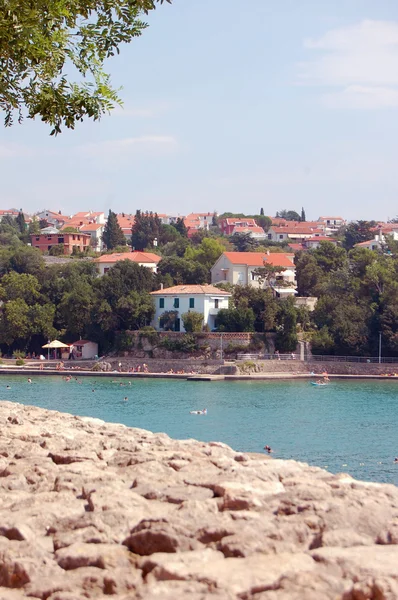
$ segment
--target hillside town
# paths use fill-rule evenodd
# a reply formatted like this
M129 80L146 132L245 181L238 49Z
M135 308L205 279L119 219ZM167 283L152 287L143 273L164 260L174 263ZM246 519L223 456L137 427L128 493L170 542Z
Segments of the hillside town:
M0 345L2 353L33 352L40 342L57 334L76 347L78 339L92 340L92 356L122 346L121 339L127 331L173 332L182 334L236 332L251 332L267 336L266 352L296 352L299 340L310 342L313 352L324 354L373 354L376 346L376 328L381 329L385 313L385 353L395 352L398 322L390 307L386 312L385 305L394 301L394 293L386 299L386 286L395 284L394 244L398 244L398 222L358 221L349 223L341 216L320 216L316 221L306 221L305 211L282 210L271 218L261 208L258 215L209 212L178 215L137 211L133 214L84 210L70 216L48 209L32 214L16 209L0 210L0 266L1 270ZM338 295L339 279L349 278L353 296L351 304ZM371 313L362 301L367 293L374 301L374 286L378 292L379 314Z

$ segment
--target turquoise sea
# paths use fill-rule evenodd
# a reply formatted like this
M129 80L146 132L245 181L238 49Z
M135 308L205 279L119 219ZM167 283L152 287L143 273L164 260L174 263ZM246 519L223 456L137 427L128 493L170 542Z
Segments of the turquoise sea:
M398 484L398 465L392 462L398 454L398 381L332 381L328 387L316 388L307 381L215 382L197 382L182 380L148 379L123 379L80 377L67 383L58 377L32 377L33 384L27 383L27 377L0 375L0 399L8 400L105 420L168 434L178 439L193 438L205 441L221 441L240 451L262 452L265 444L271 445L276 458L292 458L326 468L333 473L346 472L359 479ZM189 410L209 409L206 416L192 415Z

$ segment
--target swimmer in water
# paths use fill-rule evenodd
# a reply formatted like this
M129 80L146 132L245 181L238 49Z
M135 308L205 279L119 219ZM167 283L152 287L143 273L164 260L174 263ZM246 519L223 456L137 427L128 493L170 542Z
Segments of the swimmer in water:
M128 397L124 397L124 401L128 401Z
M6 389L10 389L12 388L8 385L7 384Z
M398 463L398 457L395 457L394 462L394 463Z
M267 444L264 448L269 454L273 451L272 450L270 446L268 445Z
M32 382L31 377L30 379L29 377L27 381L30 385Z

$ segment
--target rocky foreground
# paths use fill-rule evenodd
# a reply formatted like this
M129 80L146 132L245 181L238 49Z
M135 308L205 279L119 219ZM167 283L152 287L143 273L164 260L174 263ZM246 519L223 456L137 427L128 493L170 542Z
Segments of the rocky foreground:
M113 597L119 599L175 600L179 599L306 600L341 599L345 600L398 599L398 489L393 486L363 483L292 461L273 460L263 455L238 453L223 444L172 440L168 436L6 402L0 403L0 599L12 600L25 597L55 600Z

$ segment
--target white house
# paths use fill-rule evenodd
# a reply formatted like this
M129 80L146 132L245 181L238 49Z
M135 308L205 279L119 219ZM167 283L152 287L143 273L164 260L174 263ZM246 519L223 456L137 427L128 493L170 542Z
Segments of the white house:
M318 227L310 226L304 222L302 225L292 225L288 224L283 226L271 226L268 231L267 236L268 240L275 242L288 242L292 241L301 242L308 238L311 238L317 236L324 236L324 231L320 223Z
M157 272L157 266L161 259L161 257L152 253L134 251L136 252L115 253L107 255L104 255L94 260L100 275L103 275L118 262L121 261L127 260L148 268L155 273Z
M386 244L385 240L383 236L376 235L374 239L362 242L355 244L355 248L363 248L375 251L376 250L383 250Z
M212 283L218 283L227 282L233 285L248 285L259 288L265 288L270 285L277 296L296 295L295 287L296 283L295 274L294 253L272 253L266 254L258 252L224 252L215 263L211 269L211 279ZM256 270L264 266L266 264L284 269L268 282L263 280L256 274Z
M78 340L72 344L74 351L74 356L79 359L93 359L98 357L98 344L94 342L87 340Z
M181 315L190 311L200 312L203 316L203 324L208 326L210 329L214 329L216 317L220 309L227 309L229 305L229 300L231 294L212 285L179 285L168 288L159 290L151 293L155 303L155 316L152 324L156 330L162 331L164 327L163 314L168 311L177 311L174 331L185 331Z
M83 233L89 234L91 237L91 246L94 251L99 252L103 251L104 247L103 240L102 242L102 237L104 230L105 225L101 223L91 223L89 224L83 225L78 229Z
M302 245L304 249L314 249L318 248L321 243L322 242L326 242L331 243L336 246L337 244L337 239L326 236L314 236L316 237L308 238L304 241Z
M324 226L326 235L332 235L337 232L340 228L346 224L346 221L342 217L338 216L320 216L317 221Z

